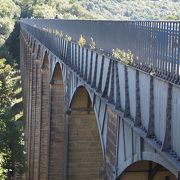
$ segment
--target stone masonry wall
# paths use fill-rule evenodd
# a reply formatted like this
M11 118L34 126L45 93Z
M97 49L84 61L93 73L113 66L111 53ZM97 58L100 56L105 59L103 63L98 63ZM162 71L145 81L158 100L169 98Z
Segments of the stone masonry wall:
M102 153L99 135L96 119L94 113L90 114L78 113L73 114L73 113L69 115L68 138L68 175L67 179L70 180L98 180L102 179L100 173L101 175L102 159Z
M62 81L61 83L53 84L51 87L51 109L50 128L50 135L49 154L49 174L48 176L49 180L56 180L63 179L64 177L64 152L65 144L64 140L65 136L64 129L65 118L64 109L64 91Z
M48 129L49 111L49 84L48 80L49 76L48 68L44 68L46 69L42 69L42 87L41 94L42 92L41 103L41 119L40 136L40 157L39 164L40 172L39 176L40 180L45 180L47 176L47 169L48 161L47 163L48 155Z

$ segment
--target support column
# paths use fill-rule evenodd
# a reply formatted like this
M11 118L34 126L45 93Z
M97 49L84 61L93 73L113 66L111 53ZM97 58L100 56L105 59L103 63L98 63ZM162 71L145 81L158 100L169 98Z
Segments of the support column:
M103 179L106 180L114 180L116 177L116 173L117 157L118 139L118 122L119 118L116 113L109 108L108 108L107 112L108 114L107 131L107 145L105 158L104 171L104 175Z
M58 67L56 72L56 67L55 70L53 81L51 87L50 102L51 100L50 115L50 123L49 121L50 129L49 148L49 152L48 159L49 157L48 163L49 161L48 174L48 180L59 180L59 179L63 180L64 178L64 171L65 153L64 151L65 147L65 114L64 107L65 109L64 96L64 89L63 85L62 76L58 70L59 69Z
M35 61L32 58L31 62L32 60L32 88L31 92L32 90L31 105L31 111L30 128L30 134L29 139L30 137L30 160L28 170L29 168L29 178L30 180L34 180L34 162L35 146L35 130L36 114L36 85L37 81L36 83L36 67L37 69Z
M36 68L36 85L35 89L36 93L35 102L35 121L34 128L35 126L34 132L35 130L34 139L34 171L34 175L33 180L38 180L39 178L39 165L40 147L40 128L41 108L41 73L40 60L35 60ZM35 53L34 56L36 55Z
M47 163L48 157L48 126L49 108L49 69L48 65L44 66L43 66L41 74L42 79L41 84L42 88L41 93L41 119L40 136L40 150L39 167L39 178L40 180L44 180L47 179L47 169L48 161Z

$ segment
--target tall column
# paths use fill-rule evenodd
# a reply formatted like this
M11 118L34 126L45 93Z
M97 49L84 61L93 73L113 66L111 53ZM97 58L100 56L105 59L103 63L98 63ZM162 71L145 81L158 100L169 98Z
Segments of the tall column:
M64 101L64 91L62 77L60 70L60 68L55 68L54 78L51 87L51 95L50 93L51 101L51 105L50 124L49 153L49 160L48 175L48 179L51 180L59 180L59 179L63 180L64 178L64 173L65 151L64 153L65 145L65 122Z
M67 168L67 180L98 180L102 179L101 170L102 165L103 157L100 140L97 123L95 114L93 110L91 101L87 91L84 87L79 87L75 93L72 99L71 105L68 117L68 146L67 151L68 149Z
M27 165L29 161L29 135L28 137L29 131L29 118L30 100L29 96L30 94L30 69L31 71L30 64L30 54L27 42L22 33L21 31L20 42L20 61L21 75L22 79L23 93L23 103L25 122L25 149L27 153ZM26 173L25 176L26 179L30 178L29 177L28 173Z
M34 172L33 180L38 180L39 178L39 165L40 147L40 128L41 108L41 67L40 60L36 59L35 58L36 70L36 86L35 103L35 121L34 128L35 126L34 132L35 130L34 139L34 164L34 168L33 172Z
M30 128L30 133L29 131L30 135L29 134L30 142L30 153L29 168L28 166L29 172L29 179L32 180L34 179L34 158L35 150L34 152L35 148L34 150L35 144L35 130L36 114L36 82L37 84L36 79L36 75L37 75L36 73L37 69L36 64L34 59L30 60L32 61L32 87L31 91L32 95L31 96L31 111Z
M41 71L41 79L42 77L41 84L42 87L41 92L41 118L40 135L40 150L39 167L39 178L40 180L44 180L47 179L47 169L48 151L48 124L49 110L48 112L49 103L48 98L49 100L49 68L47 64L45 65L44 65Z

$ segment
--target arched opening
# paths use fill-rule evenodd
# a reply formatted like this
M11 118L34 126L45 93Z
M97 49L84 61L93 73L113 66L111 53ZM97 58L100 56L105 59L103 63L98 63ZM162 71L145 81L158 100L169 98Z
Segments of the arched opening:
M48 141L49 135L48 137L49 130L48 132L49 112L49 85L49 64L48 55L46 51L43 60L43 65L41 71L41 111L40 130L40 149L39 168L39 179L45 179L47 178L47 174L48 156Z
M33 46L33 40L31 36L30 39L30 48L32 54Z
M49 68L45 66L49 66L49 62L47 50L44 55L44 57L42 65L43 68Z
M64 179L64 163L66 158L65 157L65 124L64 95L64 89L62 73L61 68L59 63L57 63L54 70L52 78L51 86L50 87L50 106L51 104L50 111L50 118L49 125L50 129L49 146L49 158L48 175L48 179L58 180L60 179Z
M176 180L176 178L171 172L161 165L157 163L150 161L139 161L135 163L134 163L125 169L125 170L120 176L117 180L133 180L131 179L138 180Z
M97 124L95 114L93 110L91 101L89 95L87 91L84 87L79 87L76 91L72 100L70 108L70 113L68 116L68 148L67 177L68 180L97 180L102 179L101 174L101 169L103 160L103 156L102 152Z
M33 41L32 49L32 53L35 53L36 49L36 40Z
M41 49L40 45L38 45L37 54L37 59L39 59L40 61L41 57ZM47 55L46 54L48 53L45 53L46 57ZM48 63L47 60L46 63Z

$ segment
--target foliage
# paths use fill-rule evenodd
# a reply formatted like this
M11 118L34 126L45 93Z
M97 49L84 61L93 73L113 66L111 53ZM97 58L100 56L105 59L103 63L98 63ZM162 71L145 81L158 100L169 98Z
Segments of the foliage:
M19 63L20 56L19 54L20 50L20 46L19 37L20 33L19 24L17 21L14 26L14 28L10 35L6 41L5 46L5 48L7 48L9 56L10 57L6 56L2 56L5 57L8 63L12 65L15 63L17 66L17 68L19 68L20 62Z
M21 12L20 17L24 18L29 17L31 17L31 8L33 5L34 0L13 0L17 6L19 6L21 8Z
M11 179L14 175L16 173L21 174L24 172L25 164L25 158L22 137L22 127L23 126L19 127L20 123L19 122L21 121L15 121L15 115L13 109L13 108L17 101L16 96L18 94L22 91L20 90L17 91L18 86L17 85L19 82L20 78L16 75L17 73L10 65L6 64L6 63L5 59L0 59L0 98L1 102L0 107L0 147L1 163L0 165L3 169L0 171L4 172L0 175L1 179ZM19 108L18 113L19 111L22 108Z
M0 18L0 47L4 44L7 38L8 38L14 27L14 21L11 19L7 17L3 17L5 18Z
M72 39L72 37L67 35L65 36L66 40L70 42Z
M117 48L115 49L113 49L112 52L112 56L116 59L121 61L125 63L125 65L128 65L133 63L133 55L131 51L129 50L126 52L121 50Z
M12 19L19 16L20 14L20 7L17 6L12 0L8 0L4 1L5 0L0 0L0 5L1 3L0 10L0 17L3 18L9 17L7 18Z
M32 14L33 17L36 18L54 18L56 15L56 9L55 9L52 7L46 4L38 4L40 5L36 5L31 8Z
M86 40L81 34L78 41L79 46L82 47L86 44Z
M171 15L175 17L180 17L180 10L179 12L180 6L180 1L178 0L155 0L157 1L149 0L135 0L131 1L127 0L80 0L79 3L86 9L90 12L94 13L104 18L105 19L113 19L134 20L140 20L161 19L166 19L167 16Z
M91 36L91 40L90 44L89 44L91 49L95 49L96 47L96 43L92 37Z

